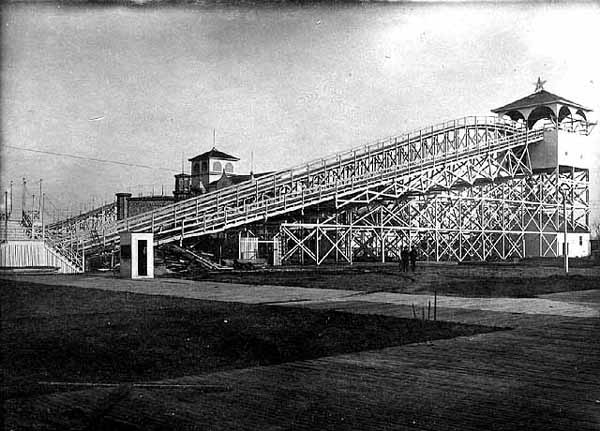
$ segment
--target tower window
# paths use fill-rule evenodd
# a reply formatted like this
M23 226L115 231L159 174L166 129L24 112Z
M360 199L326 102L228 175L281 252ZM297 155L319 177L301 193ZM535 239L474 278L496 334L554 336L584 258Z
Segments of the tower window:
M199 163L194 163L193 168L193 172L194 174L198 174L200 170L200 166Z
M203 161L202 164L202 172L204 172L208 171L208 163L207 161Z
M583 237L581 236L579 236L579 245L582 246L583 244Z
M230 162L229 162L225 164L225 171L230 173L233 172L233 164Z
M219 161L215 161L213 165L213 171L220 172L222 169L221 163Z

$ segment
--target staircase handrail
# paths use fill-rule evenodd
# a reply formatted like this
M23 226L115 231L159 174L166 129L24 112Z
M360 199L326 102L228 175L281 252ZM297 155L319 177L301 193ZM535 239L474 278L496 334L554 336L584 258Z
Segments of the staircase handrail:
M34 231L29 231L27 232L31 238L31 239L44 241L47 245L64 258L71 264L77 268L81 270L83 269L82 264L83 260L80 254L75 249L75 251L64 242L59 241L54 238L46 232L44 233L38 229Z
M85 219L101 213L104 211L114 208L116 204L114 201L110 203L106 204L78 215L67 218L63 220L59 220L46 225L49 229L58 228L66 224L72 224Z

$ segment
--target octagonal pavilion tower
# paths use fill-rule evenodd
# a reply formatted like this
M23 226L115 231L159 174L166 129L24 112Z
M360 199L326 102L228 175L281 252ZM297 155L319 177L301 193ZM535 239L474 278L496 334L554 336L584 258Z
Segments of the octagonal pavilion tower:
M525 244L526 254L532 256L564 255L564 237L562 233L566 225L569 256L587 256L590 250L589 199L589 170L593 161L589 154L594 150L592 141L589 137L596 123L590 122L589 117L592 110L582 105L543 89L542 83L538 78L536 92L491 111L499 116L522 123L528 130L544 128L544 141L529 147L529 153L533 175L530 182L537 181L532 187L531 197L523 196L524 206L530 198L543 205L536 209L540 214L533 214L526 230L544 232L536 235L526 235ZM566 219L560 209L565 201L567 206Z

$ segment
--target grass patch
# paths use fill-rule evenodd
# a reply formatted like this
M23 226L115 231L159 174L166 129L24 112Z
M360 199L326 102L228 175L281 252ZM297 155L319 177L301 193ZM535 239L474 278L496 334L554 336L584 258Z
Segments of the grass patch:
M141 382L236 368L275 364L324 356L487 332L494 328L443 322L428 322L373 315L358 315L341 312L215 302L67 287L57 287L18 282L0 289L2 313L2 349L3 391L5 396L32 395L43 390L35 385L39 381L91 382Z
M499 297L530 298L545 294L561 292L566 292L593 289L597 289L600 284L600 277L588 277L577 275L567 276L559 275L540 278L520 278L516 277L500 278L476 278L469 280L452 281L443 286L444 293L472 297Z
M277 271L258 271L206 274L201 279L222 282L258 285L273 285L350 290L369 292L390 292L432 295L436 290L439 295L474 297L503 297L528 298L543 294L592 289L596 289L600 284L600 270L593 275L558 275L542 271L538 268L527 267L463 266L419 266L416 272L401 273L395 264L349 267L317 268Z

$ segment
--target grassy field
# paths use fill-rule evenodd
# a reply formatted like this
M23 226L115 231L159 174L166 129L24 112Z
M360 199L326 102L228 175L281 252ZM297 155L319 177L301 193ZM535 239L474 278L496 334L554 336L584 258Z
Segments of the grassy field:
M359 264L355 265L310 267L283 270L247 271L236 271L229 273L216 273L201 275L198 279L247 284L293 286L351 290L371 292L391 292L421 294L432 294L435 290L438 294L470 297L533 297L537 295L559 292L593 289L600 287L600 267L582 269L568 276L563 275L560 268L517 265L446 265L420 264L415 272L401 273L396 263L388 264Z
M494 330L488 327L443 322L423 321L372 315L355 315L341 312L215 302L67 287L53 287L22 282L13 282L0 288L2 331L0 337L2 349L3 397L35 396L47 389L37 382L141 382L229 369L272 364L425 341L474 334Z

